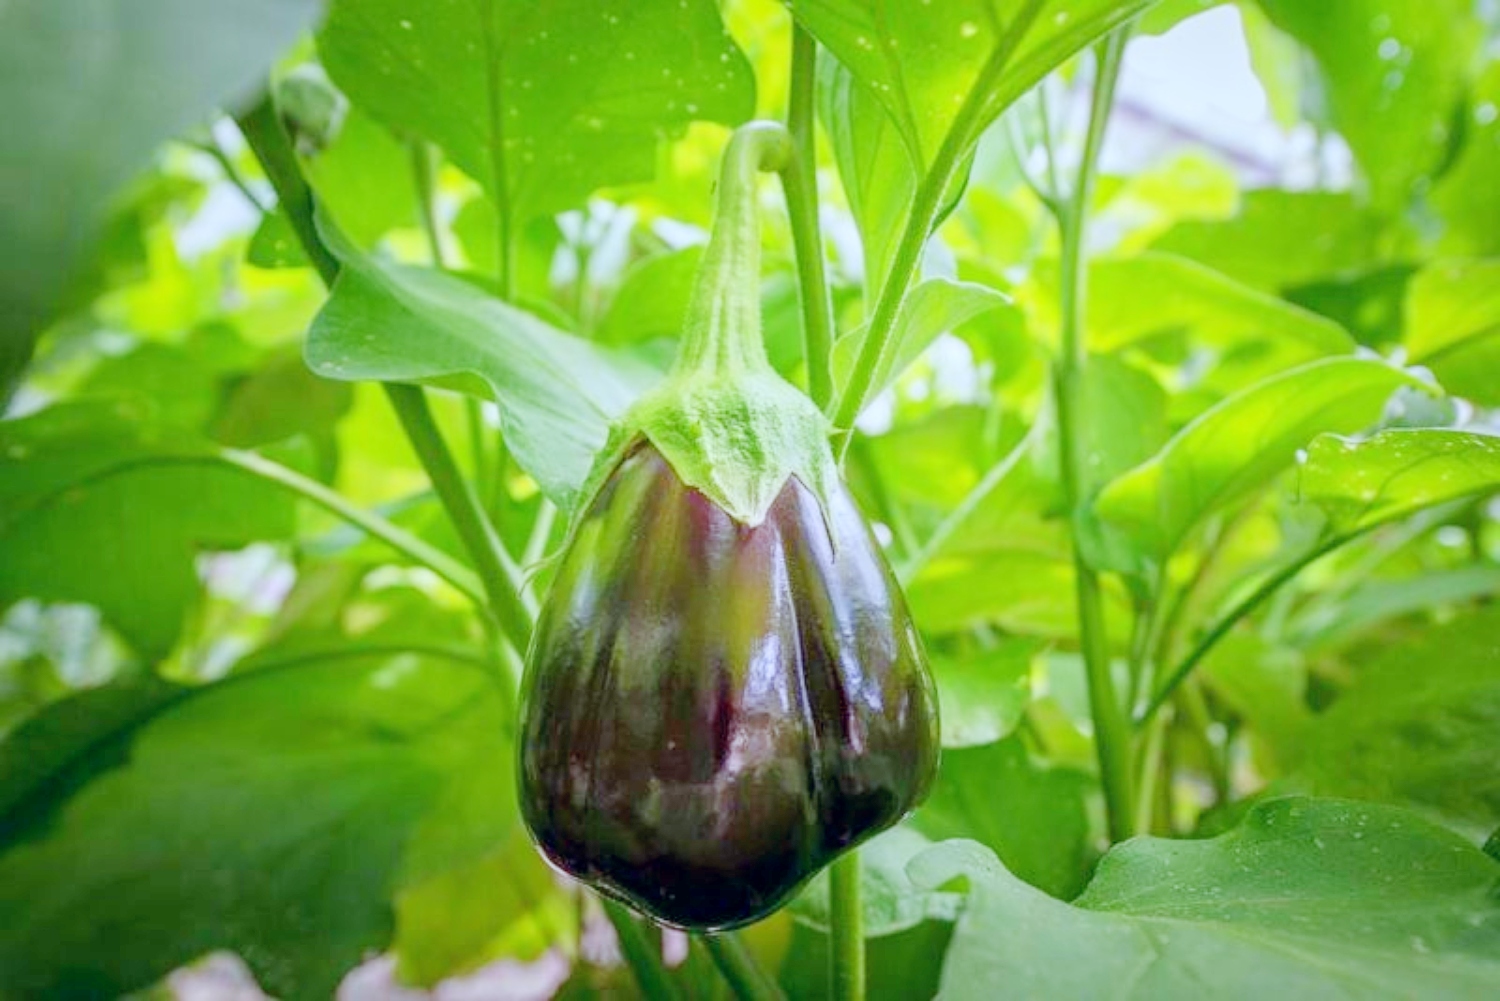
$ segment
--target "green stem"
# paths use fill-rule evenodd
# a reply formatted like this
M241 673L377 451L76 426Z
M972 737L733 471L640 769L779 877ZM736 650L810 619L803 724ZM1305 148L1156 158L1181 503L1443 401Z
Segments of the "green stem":
M222 460L253 475L286 488L384 543L397 552L428 568L473 600L482 603L487 599L482 583L473 572L443 552L381 517L356 507L338 493L319 482L255 453L226 449L218 454Z
M644 997L653 1001L678 1001L683 995L670 978L663 961L660 948L652 943L641 926L624 906L610 899L601 897L601 902L605 913L615 930L623 956L635 977Z
M1078 178L1061 220L1061 259L1060 266L1061 346L1054 372L1063 494L1070 517L1075 519L1086 500L1089 430L1085 425L1084 391L1087 360L1084 317L1087 298L1086 226L1100 152L1108 122L1121 60L1130 29L1121 27L1098 46L1098 69ZM1135 830L1130 755L1131 730L1113 683L1100 580L1077 544L1075 523L1074 563L1081 650L1085 664L1096 748L1107 809L1109 833L1112 841L1127 839Z
M906 219L888 272L884 277L866 335L848 381L838 397L831 416L839 455L846 451L855 421L862 411L876 375L888 364L897 321L908 291L920 265L922 252L944 206L945 197L967 154L981 132L992 109L988 107L990 93L1027 31L1041 12L1047 0L1026 0L1025 5L1018 11L980 73L920 183Z
M1163 715L1155 719L1147 730L1140 771L1138 787L1137 813L1134 822L1136 831L1150 831L1152 827L1152 818L1155 811L1158 781L1171 781L1170 775L1163 773L1162 762L1169 716Z
M525 649L534 615L518 587L521 576L480 507L476 495L461 475L439 432L421 387L386 383L386 391L436 491L475 564L490 607L516 649ZM301 173L291 144L281 124L269 93L238 121L249 145L259 159L306 253L327 285L333 286L341 265L322 240L315 221L313 195Z
M781 174L794 246L803 318L804 349L809 395L819 408L827 408L833 396L832 370L833 318L824 265L816 181L816 145L814 103L817 44L812 35L794 23L787 125L792 138L793 154Z
M434 169L432 149L422 140L413 140L410 145L412 158L412 169L422 227L427 238L432 262L439 271L447 267L441 231L437 218Z
M860 860L857 850L851 850L836 860L830 869L830 998L834 1001L863 1001L866 990L864 927L861 894Z
M699 936L701 941L739 1001L780 1001L784 996L779 987L763 970L746 948L738 936L732 933L721 933Z
M1188 680L1174 693L1174 703L1204 755L1215 796L1215 806L1229 803L1232 793L1232 785L1225 750L1214 739L1212 734L1213 720L1197 678Z
M520 649L525 648L536 611L524 597L521 572L505 550L492 524L485 515L471 483L464 478L442 438L424 393L419 387L401 384L385 384L386 392L409 439L466 548L474 560L489 599L489 605L509 639Z
M1203 659L1238 623L1309 565L1362 533L1355 533L1336 537L1313 548L1268 578L1216 622L1156 689L1148 706L1136 721L1138 725L1150 719Z

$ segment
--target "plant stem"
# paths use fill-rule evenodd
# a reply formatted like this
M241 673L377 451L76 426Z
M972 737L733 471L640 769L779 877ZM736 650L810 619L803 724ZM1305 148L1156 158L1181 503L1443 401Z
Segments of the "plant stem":
M473 572L445 553L383 518L352 505L343 496L319 482L255 453L225 448L218 454L222 461L292 491L384 543L397 552L428 568L476 602L485 602L486 596L482 583Z
M920 265L922 252L943 208L945 196L964 159L986 123L990 93L1022 39L1043 8L1046 0L1026 0L1025 5L1017 12L980 73L920 183L892 259L889 271L884 277L864 341L848 381L840 393L831 415L838 455L843 454L876 375L887 365L897 322L908 291Z
M622 954L636 979L644 997L653 1001L677 1001L683 996L670 978L663 961L660 948L651 942L642 927L624 906L608 898L600 897L604 911L615 930Z
M386 384L386 391L405 431L459 535L474 560L489 599L489 605L507 636L518 649L525 649L536 611L523 595L520 570L506 552L492 524L482 511L479 499L470 482L464 478L442 438L424 393L419 387L402 384Z
M421 462L474 562L492 611L513 646L524 651L534 614L521 594L519 573L481 509L470 485L463 479L436 426L421 387L388 383L384 387ZM322 240L315 221L313 195L301 173L294 152L268 92L239 122L247 141L261 163L308 256L327 285L332 286L340 271L340 263Z
M779 987L762 969L735 933L705 934L699 937L724 978L740 1001L780 1001L784 996Z
M860 860L857 850L851 850L836 860L830 868L830 998L834 1001L864 1001L866 988L863 916L861 894Z
M1062 215L1060 276L1061 344L1054 375L1064 499L1071 518L1076 519L1087 498L1089 430L1084 419L1084 382L1087 360L1084 317L1087 297L1087 221L1100 152L1108 122L1121 60L1130 29L1121 27L1097 47L1098 65L1089 120L1077 181ZM1112 842L1129 837L1135 830L1130 755L1131 730L1113 683L1099 578L1082 554L1075 521L1073 554L1081 650L1085 665L1095 740Z
M790 87L787 120L793 147L792 157L781 173L794 247L803 317L804 353L810 398L821 408L829 406L833 393L831 361L833 340L832 309L826 279L818 207L814 97L817 50L816 40L798 24L793 25Z

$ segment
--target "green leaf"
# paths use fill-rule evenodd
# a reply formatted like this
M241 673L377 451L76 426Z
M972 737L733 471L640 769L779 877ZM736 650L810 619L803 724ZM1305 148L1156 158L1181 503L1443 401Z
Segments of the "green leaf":
M649 258L627 272L597 330L597 340L612 345L628 345L660 338L676 339L681 335L689 298L703 253L702 246L694 246Z
M935 654L932 658L932 669L939 693L942 743L943 748L961 748L988 745L1007 737L1020 723L1032 693L1030 671L1032 659L1041 647L1035 641L1013 640L966 657Z
M1322 434L1308 446L1300 477L1301 498L1322 508L1334 533L1347 535L1445 503L1500 491L1500 437L1443 429L1384 430L1363 441Z
M229 948L245 958L266 990L290 998L329 997L344 974L369 951L385 948L391 933L390 903L409 838L459 770L471 768L481 747L492 761L508 761L497 693L475 665L423 655L369 656L347 646L321 654L287 658L200 689L180 688L126 720L102 711L96 694L57 704L33 724L76 735L66 755L54 755L50 781L0 814L0 968L6 969L6 987L25 996L118 995L138 988L213 949Z
M884 104L913 161L925 170L959 116L960 109L976 90L977 112L971 133L961 138L968 144L1021 94L1076 53L1149 5L1150 0L1043 0L1031 5L1013 0L949 0L936 4L907 0L873 4L857 0L791 0L796 17ZM1007 35L1020 27L1021 40L997 76L989 65ZM1024 25L1015 19L1025 11L1030 12Z
M942 278L933 278L922 282L914 287L903 302L896 325L888 364L871 379L871 396L890 385L942 335L981 315L1000 309L1014 309L1009 296L985 285ZM866 325L839 338L834 347L833 360L835 379L840 383L845 381L852 370L865 337Z
M156 145L201 123L217 107L247 95L261 80L274 58L309 27L322 9L317 0L229 0L207 4L189 0L93 0L83 3L56 3L49 0L13 0L0 6L0 107L4 107L8 138L0 150L0 315L5 317L3 356L42 331L98 241L114 195L147 164Z
M316 149L303 159L303 169L318 198L321 206L359 246L371 246L390 229L399 226L418 226L418 194L414 177L413 151L410 143L403 143L358 108L349 108L328 146Z
M514 457L553 501L566 511L588 474L595 454L605 443L610 422L661 374L647 365L559 331L529 313L506 304L461 279L428 269L394 264L342 248L343 269L308 335L305 358L315 373L333 379L432 383L491 397L499 403L502 432Z
M1461 827L1477 839L1500 823L1500 772L1492 766L1500 757L1500 610L1491 606L1414 636L1358 670L1355 682L1313 726L1306 737L1304 763L1293 781L1308 791L1417 806Z
M1417 180L1438 169L1450 141L1452 121L1465 88L1466 70L1483 36L1472 2L1460 0L1347 0L1334 4L1311 4L1298 0L1260 0L1271 21L1306 45L1323 69L1332 121L1350 145L1379 201L1403 205Z
M435 4L414 0L335 0L318 44L332 80L359 106L394 130L433 141L496 199L506 202L518 223L574 206L601 185L647 180L654 174L658 144L697 120L736 124L752 114L754 85L751 68L726 33L713 0L572 0L542 5L506 0Z
M1032 760L1019 736L986 746L963 749L944 749L937 786L911 822L933 839L963 837L976 839L1000 858L1012 874L1053 896L1068 899L1081 890L1095 853L1091 845L1086 799L1094 783L1087 774L1067 768L1044 765Z
M1500 254L1500 190L1492 181L1500 172L1500 88L1500 62L1491 61L1474 83L1471 102L1464 121L1464 143L1454 164L1435 184L1430 201L1446 226L1439 245L1444 252L1455 255Z
M1270 356L1263 364L1283 367L1351 350L1355 342L1338 324L1276 297L1254 290L1192 261L1163 253L1147 253L1127 258L1097 260L1091 264L1088 327L1089 346L1094 352L1115 352L1159 338L1188 332L1197 340L1226 352L1248 348ZM1056 268L1052 263L1038 269L1039 285L1028 299L1027 306L1039 318L1044 329L1056 329Z
M919 886L939 887L961 877L969 881L969 899L945 959L941 996L957 1001L1006 996L1057 998L1263 998L1269 990L1286 997L1487 997L1500 974L1500 903L1493 894L1500 866L1457 836L1404 811L1369 804L1293 798L1260 804L1232 832L1210 840L1182 841L1141 837L1115 847L1101 862L1092 883L1073 906L1051 899L1015 878L983 846L967 841L946 842L913 861L910 875Z
M932 847L932 842L910 827L902 825L885 832L860 847L862 903L865 935L879 938L912 928L928 920L952 921L957 917L960 901L959 895L914 886L907 874L907 866L911 859ZM829 875L824 869L790 905L791 911L800 921L824 933L830 928Z
M1487 406L1500 406L1500 280L1500 259L1438 262L1422 270L1411 280L1405 307L1405 342L1413 362L1430 368L1448 391Z
M295 530L291 495L240 470L216 462L213 447L185 437L182 431L159 431L136 423L128 406L76 405L56 407L24 420L0 423L0 606L23 597L92 603L146 658L162 658L173 646L185 613L201 589L194 562L200 550L236 548L257 540L289 538Z
M1352 432L1376 423L1388 398L1400 386L1423 386L1416 377L1381 361L1357 358L1334 358L1308 364L1252 386L1208 410L1171 439L1156 456L1108 484L1095 503L1096 514L1133 540L1138 547L1163 561L1206 516L1243 499L1295 462L1298 451L1321 432Z
M1267 189L1245 192L1239 214L1228 221L1189 221L1180 223L1152 244L1156 250L1195 260L1246 285L1272 292L1365 266L1378 257L1378 242L1386 224L1351 194L1327 192L1299 192Z

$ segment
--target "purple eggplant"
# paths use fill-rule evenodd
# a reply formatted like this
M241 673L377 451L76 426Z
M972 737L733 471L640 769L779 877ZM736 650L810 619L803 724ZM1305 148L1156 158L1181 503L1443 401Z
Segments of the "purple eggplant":
M807 879L843 851L899 820L927 793L939 748L935 695L920 642L889 567L845 489L836 489L826 510L796 478L789 480L760 525L746 527L681 480L653 447L644 443L625 457L577 526L537 631L525 699L521 766L523 815L544 852L560 868L666 924L697 929L725 928L758 919L784 903Z

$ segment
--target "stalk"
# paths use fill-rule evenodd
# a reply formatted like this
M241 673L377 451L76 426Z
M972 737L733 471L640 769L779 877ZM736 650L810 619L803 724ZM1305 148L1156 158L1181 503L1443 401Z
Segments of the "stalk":
M739 1001L782 1001L784 995L778 986L763 971L738 936L732 933L719 933L698 936Z
M608 898L600 897L604 911L615 930L623 956L635 977L644 997L656 1001L681 1001L683 996L668 974L659 948L650 941L642 927L624 906Z
M792 138L792 155L781 175L792 233L803 317L804 350L809 395L819 408L826 408L834 395L831 362L833 339L832 309L826 279L818 207L814 97L817 51L816 40L799 25L794 24L787 126Z
M388 383L384 388L448 513L470 553L487 595L489 609L501 624L510 643L519 651L526 648L533 616L517 584L520 574L478 505L476 496L461 475L431 416L422 388ZM277 194L308 257L327 286L333 286L341 267L316 230L313 194L299 168L292 145L283 128L269 92L237 122Z
M866 990L864 936L860 878L860 859L857 851L850 851L834 862L830 870L830 997L836 1001L864 1001Z
M1085 143L1076 184L1060 218L1061 234L1060 294L1061 302L1061 348L1053 373L1062 461L1062 484L1067 511L1075 515L1086 500L1088 428L1084 424L1084 381L1087 363L1085 325L1087 257L1086 252L1087 216L1123 53L1129 34L1128 27L1112 33L1097 49L1098 67ZM1085 559L1075 537L1073 552L1081 650L1085 665L1096 747L1105 799L1111 841L1127 839L1135 830L1130 752L1131 730L1110 674L1110 657L1099 577Z

